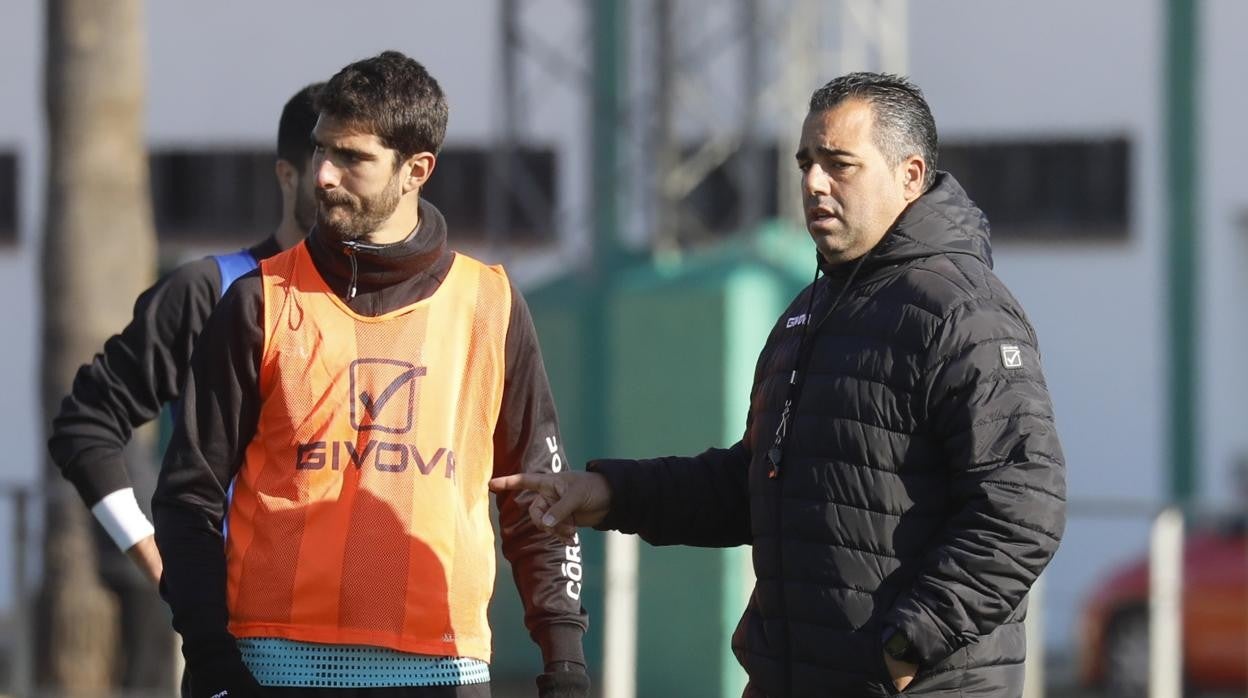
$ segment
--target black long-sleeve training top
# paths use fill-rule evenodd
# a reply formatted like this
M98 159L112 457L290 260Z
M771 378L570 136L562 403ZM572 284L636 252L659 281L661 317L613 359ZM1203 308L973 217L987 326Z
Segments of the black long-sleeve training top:
M207 257L179 266L141 294L135 302L132 320L120 333L111 337L91 362L81 367L52 424L48 445L54 462L90 508L109 494L132 486L123 452L135 429L155 419L165 405L178 401L189 367L192 351L222 293L220 270L213 258ZM247 250L258 261L281 251L273 236Z

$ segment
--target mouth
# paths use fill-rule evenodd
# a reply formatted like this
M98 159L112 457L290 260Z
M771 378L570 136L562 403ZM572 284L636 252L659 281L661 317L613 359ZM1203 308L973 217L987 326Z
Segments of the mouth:
M836 218L836 214L830 209L823 207L812 207L807 209L806 214L808 223L817 223L822 222Z
M344 201L332 201L323 199L319 201L320 208L328 212L337 209L349 208L349 203Z
M323 190L318 190L316 194L316 199L319 205L323 207L328 208L347 206L351 203L350 199L338 192L331 192Z

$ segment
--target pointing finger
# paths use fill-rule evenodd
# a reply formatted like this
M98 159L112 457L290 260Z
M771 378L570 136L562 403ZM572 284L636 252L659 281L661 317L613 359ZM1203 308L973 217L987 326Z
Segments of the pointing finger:
M489 489L495 493L506 492L530 491L541 492L546 483L544 476L538 474L522 473L494 478L489 481Z

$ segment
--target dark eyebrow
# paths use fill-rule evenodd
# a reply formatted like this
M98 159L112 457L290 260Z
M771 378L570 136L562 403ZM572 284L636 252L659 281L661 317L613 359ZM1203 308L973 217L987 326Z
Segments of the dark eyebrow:
M313 132L311 135L311 140L314 146L343 155L349 156L361 160L373 160L375 156L369 153L351 148L327 145Z
M374 160L374 155L366 152L344 147L331 147L331 149L339 153L361 160Z
M857 158L855 154L849 151L841 149L833 149L822 146L818 146L813 149L820 155L831 158ZM800 148L795 155L796 160L808 159L810 156L807 148Z

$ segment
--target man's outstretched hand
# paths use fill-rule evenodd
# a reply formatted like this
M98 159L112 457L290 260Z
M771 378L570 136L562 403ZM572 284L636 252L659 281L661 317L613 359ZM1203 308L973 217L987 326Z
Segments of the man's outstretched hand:
M611 490L606 478L596 473L573 471L567 471L557 474L525 473L491 479L489 489L495 493L529 491L536 494L529 508L530 517L536 526L571 544L578 526L585 527L597 525L604 519L610 508Z

